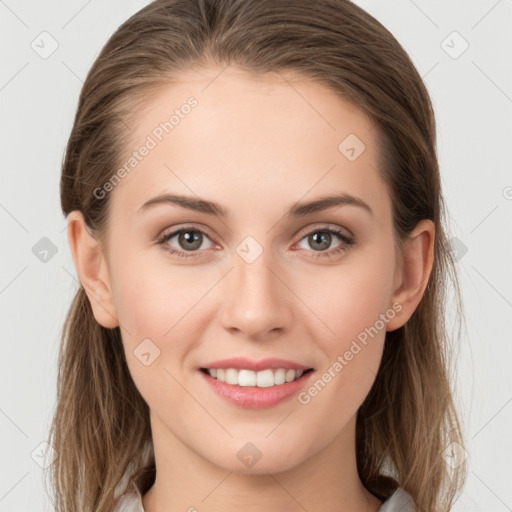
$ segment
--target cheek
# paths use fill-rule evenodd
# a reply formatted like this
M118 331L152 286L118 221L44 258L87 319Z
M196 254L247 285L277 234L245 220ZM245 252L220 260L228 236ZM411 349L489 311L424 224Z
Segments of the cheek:
M164 268L145 265L132 259L124 261L123 268L118 269L117 305L120 324L126 328L121 330L123 344L129 371L138 390L151 409L164 411L166 407L183 408L188 405L174 377L181 379L176 373L175 368L181 366L190 348L190 327L187 314L192 309L196 294L189 288L183 293L179 273L174 273L172 280Z
M356 254L340 266L330 268L321 273L314 273L301 282L302 292L307 299L311 310L322 322L317 322L315 339L321 340L325 352L332 357L349 348L351 341L358 338L363 341L369 330L376 337L374 327L384 336L386 326L379 319L390 307L393 285L394 258L391 250L379 252L366 251Z
M308 292L309 306L321 321L308 322L314 331L314 338L325 357L318 372L317 379L298 400L305 405L327 411L339 411L339 415L333 418L333 431L353 415L366 397L374 381L380 364L385 338L387 324L396 314L391 304L394 263L392 249L387 254L370 251L338 267L333 267L330 275L325 274L320 279L318 274L302 283Z
M118 257L119 264L113 273L114 293L117 313L121 327L122 339L129 368L137 387L148 403L161 394L157 388L165 382L174 389L176 385L171 376L177 368L182 368L186 362L187 356L197 343L196 329L212 314L207 310L209 301L203 300L214 282L219 279L212 272L173 267L164 260L158 265L150 265L140 257L133 253L128 257Z
M139 336L162 339L168 335L171 330L181 328L181 322L200 302L211 286L212 278L211 274L197 270L188 270L184 267L177 268L166 262L164 257L156 264L149 262L147 256L142 255L119 258L121 264L116 267L114 279L116 307L120 322L124 325L130 333Z

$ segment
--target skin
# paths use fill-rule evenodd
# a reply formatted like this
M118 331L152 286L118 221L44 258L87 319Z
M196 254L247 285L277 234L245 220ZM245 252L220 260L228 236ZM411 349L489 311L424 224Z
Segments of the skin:
M120 325L127 361L136 386L149 405L157 468L156 484L142 497L146 512L197 510L376 511L382 503L362 487L355 464L355 416L373 384L381 359L385 334L405 324L421 300L432 267L434 226L428 219L417 224L400 259L393 236L390 195L378 172L375 126L362 112L321 85L287 73L254 76L231 66L219 75L221 68L182 73L176 82L163 88L137 116L130 143L124 148L128 157L171 112L193 95L199 103L110 193L111 209L106 246L89 234L79 211L68 215L68 236L74 262L98 322L109 329ZM313 383L347 351L358 334L371 326L396 302L402 309L307 405L293 397L269 409L249 410L227 403L208 388L197 370L211 361L236 356L252 358L282 357L316 369L308 382ZM209 232L195 257L181 258L171 255L153 240L166 230L193 226ZM334 192L351 194L367 202L374 214L354 205L342 205L294 219L284 215L297 201L309 201ZM225 219L166 203L137 212L146 201L165 192L195 196L219 203L228 213ZM335 234L321 251L307 235L329 227L353 234L356 243L347 247ZM337 148L348 134L356 134L366 148L355 161L349 161ZM133 353L142 340L150 338L161 354L147 367ZM235 251L248 235L254 238L264 252L250 264ZM249 441L262 453L261 459L248 469L236 454ZM175 237L166 243L182 253L188 248ZM329 258L324 254L344 245L344 251Z

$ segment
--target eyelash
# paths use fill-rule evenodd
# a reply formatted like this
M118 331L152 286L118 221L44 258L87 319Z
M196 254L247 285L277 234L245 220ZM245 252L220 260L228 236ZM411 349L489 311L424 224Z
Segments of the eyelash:
M356 242L354 239L346 234L342 231L335 228L316 228L304 235L300 240L301 241L305 238L313 234L318 232L334 234L342 240L343 244L341 244L335 248L327 251L312 251L317 253L313 257L329 258L334 257L347 250L352 245ZM177 234L184 232L191 231L198 232L207 237L211 238L207 232L197 227L183 227L169 233L165 233L157 239L157 244L162 246L164 250L175 256L182 258L196 257L201 251L189 251L189 252L176 250L167 245L167 242Z

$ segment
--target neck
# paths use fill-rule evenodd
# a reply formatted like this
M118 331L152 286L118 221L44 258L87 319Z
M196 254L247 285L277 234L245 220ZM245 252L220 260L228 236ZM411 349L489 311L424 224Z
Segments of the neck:
M143 497L144 512L159 512L198 511L207 509L211 512L233 512L243 509L249 512L265 510L321 510L325 512L376 512L382 503L364 488L358 476L355 452L355 416L337 437L321 451L290 469L278 472L238 473L218 466L203 458L170 433L158 419L151 415L156 468L156 478L152 487Z

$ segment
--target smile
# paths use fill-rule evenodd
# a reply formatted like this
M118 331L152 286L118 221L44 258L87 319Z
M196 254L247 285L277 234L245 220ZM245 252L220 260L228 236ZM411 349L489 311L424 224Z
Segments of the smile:
M216 380L233 386L266 388L281 385L292 382L298 379L305 373L311 371L311 369L304 370L302 369L287 369L283 368L271 369L266 369L259 371L255 371L248 369L224 368L218 368L204 369L203 367L202 371L207 373L211 377Z

